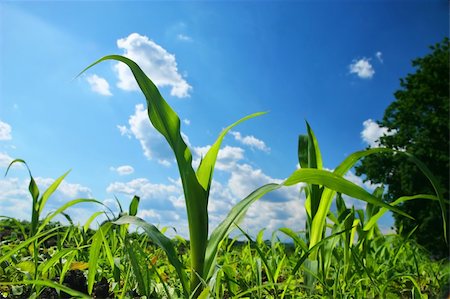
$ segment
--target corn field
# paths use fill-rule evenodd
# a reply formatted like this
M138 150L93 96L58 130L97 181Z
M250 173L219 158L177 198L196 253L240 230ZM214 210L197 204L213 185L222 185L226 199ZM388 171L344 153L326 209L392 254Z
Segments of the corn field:
M121 210L119 215L108 214L108 219L95 230L89 228L96 218L108 211L93 213L83 226L63 225L51 220L61 214L71 219L65 212L68 208L83 203L102 206L96 199L73 199L45 217L42 212L48 200L68 174L64 174L56 180L42 193L24 159L15 159L10 165L23 163L30 174L29 193L32 198L31 219L26 222L0 215L0 294L4 298L349 298L444 298L450 277L449 261L433 261L423 249L411 240L395 234L383 235L376 222L388 211L410 217L396 206L408 200L434 200L439 202L444 216L448 204L442 196L432 173L424 164L408 153L384 148L374 148L353 153L346 158L331 172L323 168L319 144L310 125L306 122L306 135L299 135L298 152L299 168L280 183L272 183L259 187L237 203L223 220L213 231L209 231L208 204L216 160L225 135L236 126L264 114L257 113L246 116L224 129L203 158L197 169L193 169L191 152L181 135L179 117L163 98L155 85L134 61L122 56L112 55L101 58L82 72L106 60L115 60L127 64L147 101L149 120L159 133L164 136L176 159L183 189L189 228L189 241L180 237L170 238L153 224L136 217L139 209L139 197L135 196L127 210ZM412 194L387 204L382 199L384 188L379 186L372 194L343 177L362 158L384 152L405 155L423 172L434 190L435 194ZM274 232L269 240L263 240L264 227L257 236L251 236L239 226L250 206L266 194L278 189L297 185L306 198L305 207L307 218L303 232L286 227ZM345 204L344 196L365 202L367 207L361 210ZM445 230L448 225L443 217L442 224ZM232 230L238 237L230 238Z

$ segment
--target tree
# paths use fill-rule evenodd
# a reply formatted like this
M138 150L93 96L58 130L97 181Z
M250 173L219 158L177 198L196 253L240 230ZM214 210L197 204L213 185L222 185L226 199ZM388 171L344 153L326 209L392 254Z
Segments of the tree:
M449 100L449 39L445 38L442 42L431 47L432 52L424 57L413 60L412 65L416 68L415 73L407 75L405 79L400 79L400 89L394 95L396 100L387 107L383 119L377 124L387 128L389 133L379 139L380 145L388 148L404 150L412 154L428 166L439 182L445 201L449 200ZM361 164L356 167L356 173L360 175L364 174L368 180L374 183L382 183L388 187L384 198L388 203L401 196L417 194L435 194L431 185L421 171L403 155L384 154L371 156L362 160ZM449 256L449 237L447 228L447 243L444 237L441 210L439 202L423 199L416 199L402 204L401 209L416 219L416 221L394 214L395 226L398 232L406 235L418 224L418 228L412 236L419 244L426 248L434 258L443 258Z

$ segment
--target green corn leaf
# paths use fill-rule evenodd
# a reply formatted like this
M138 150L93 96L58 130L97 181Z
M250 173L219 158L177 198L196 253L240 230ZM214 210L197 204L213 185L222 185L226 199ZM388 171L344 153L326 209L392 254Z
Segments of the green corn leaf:
M259 188L254 191L244 199L242 200L233 207L227 216L216 228L211 234L206 251L205 266L204 273L207 274L206 279L207 280L211 277L214 268L213 266L217 253L220 242L231 232L231 228L234 223L236 223L244 216L251 204L269 192L279 189L281 185L271 183L273 184L267 184Z
M71 253L79 250L79 248L65 248L61 249L50 258L43 263L39 265L38 269L40 273L44 274L45 273L52 268L58 263L61 261L59 260L63 258L67 255Z
M132 216L136 216L138 210L139 200L140 202L140 197L136 196L134 196L130 204L129 209L129 215Z
M396 206L401 203L407 201L417 199L419 199L438 200L437 196L423 194L419 194L419 195L401 197L391 203L391 206ZM363 230L365 231L369 231L377 222L377 221L389 210L385 208L381 208L376 214L372 216L364 226Z
M31 173L30 169L25 161L21 159L15 159L9 164L5 173L5 177L7 175L10 168L13 164L17 163L21 163L25 165L28 171L30 179L29 187L28 188L30 193L32 197L32 202L31 225L31 229L30 234L32 235L36 234L37 229L39 221L39 190L37 185Z
M197 276L202 277L208 233L207 192L200 184L192 167L192 155L181 135L180 128L180 120L177 115L162 97L154 83L149 79L138 65L130 59L119 55L110 55L102 58L87 67L83 72L95 65L103 61L110 60L116 60L124 63L129 67L146 99L149 118L155 129L163 135L172 149L175 155L182 183L185 198L189 229L191 252L191 265L193 269L198 275L192 275L191 285L191 289L196 289L200 282Z
M183 287L185 294L189 293L188 292L187 283L187 278L182 264L178 258L175 248L171 240L161 233L154 225L150 224L139 218L135 216L131 216L125 215L112 223L120 225L123 224L132 224L137 226L143 228L146 233L153 242L165 251L170 263L174 266L176 270Z
M308 249L306 244L304 240L296 233L291 229L289 228L280 228L279 231L283 233L293 239L294 242L299 246L300 246L303 251L307 251Z
M265 112L258 112L260 113L255 113L242 118L226 128L221 132L219 136L215 142L208 151L204 158L202 160L200 164L196 173L199 182L205 190L209 192L212 179L213 175L214 168L219 150L222 142L226 134L233 128L239 124L249 119L265 114Z
M322 194L318 208L315 216L312 221L311 228L310 244L310 248L314 246L318 242L319 242L323 234L326 216L331 207L332 202L335 195L337 191L330 188L325 188ZM375 148L362 151L358 151L350 155L339 165L336 168L333 172L336 175L341 177L346 173L362 158L366 156L382 152L387 152L392 150L381 148Z
M29 237L25 240L21 242L16 246L12 249L0 257L0 264L5 261L12 257L15 254L21 250L22 248L26 248L31 244L40 238L44 236L46 236L55 231L61 228L59 227L55 227L46 231Z
M148 274L146 270L145 259L144 260L144 264L142 260L141 252L137 253L136 251L139 251L140 248L133 246L133 243L125 242L125 248L127 253L130 261L132 270L137 281L138 288L139 294L149 294L150 289L148 284L149 282L148 278Z
M100 256L100 251L102 246L103 240L102 235L106 234L113 224L111 222L107 222L99 227L96 233L94 234L89 252L89 259L88 284L88 293L92 295L93 285L94 287L95 278L97 271L97 267Z
M328 188L347 195L351 197L365 201L381 207L384 207L403 216L413 219L413 218L399 209L381 201L357 185L333 173L324 170L314 169L298 169L282 184L286 186L291 186L301 182L312 184L320 184L325 186ZM325 219L326 214L324 216Z
M301 168L307 168L309 167L308 160L308 135L301 135L299 136L298 147L298 157L299 163Z
M91 224L95 218L96 218L100 215L106 213L102 211L98 211L98 212L93 213L86 222L83 227L83 231L86 232L87 232Z
M39 227L38 232L42 231L49 222L55 217L59 214L61 213L68 208L74 205L81 203L86 203L90 202L95 203L102 205L104 204L94 199L76 199L70 201L59 208L54 212L49 215L44 219Z
M437 180L433 174L426 165L411 154L407 153L408 152L403 152L411 161L415 163L422 172L427 178L431 184L436 194L441 208L441 213L443 226L444 238L446 242L447 240L447 228L448 210L445 204L445 202L441 189Z
M69 170L53 182L42 195L42 196L39 202L39 214L41 214L44 208L46 203L51 195L53 194L64 179L70 172L70 170Z

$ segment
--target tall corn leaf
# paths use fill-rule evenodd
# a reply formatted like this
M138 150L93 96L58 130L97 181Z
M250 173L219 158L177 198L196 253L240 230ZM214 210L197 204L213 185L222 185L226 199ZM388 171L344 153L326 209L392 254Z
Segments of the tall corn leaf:
M87 282L88 280L88 293L90 294L92 293L96 275L97 271L97 267L100 256L101 248L103 243L103 239L102 235L106 234L112 226L112 222L107 222L98 228L97 232L94 234L91 245L89 253L89 267Z
M192 167L192 155L186 144L182 138L180 130L180 119L163 98L154 84L145 74L135 62L125 57L117 55L110 55L102 58L87 67L82 73L93 66L105 60L116 60L124 63L129 67L146 99L149 118L154 127L164 136L172 149L175 155L182 183L185 198L189 229L191 252L191 266L194 273L191 277L191 290L198 289L198 295L202 289L196 287L201 283L200 278L204 278L204 272L205 253L208 241L208 213L207 209L209 190L212 179L214 166L221 143L226 133L233 127L241 122L253 117L260 115L261 113L250 115L242 119L225 129L214 144L210 149L199 167L196 174Z

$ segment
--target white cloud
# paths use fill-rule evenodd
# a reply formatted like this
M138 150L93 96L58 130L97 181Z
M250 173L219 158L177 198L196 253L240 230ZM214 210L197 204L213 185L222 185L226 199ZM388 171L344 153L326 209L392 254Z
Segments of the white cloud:
M122 136L128 136L126 137L131 138L131 133L129 129L125 126L117 125L117 129L118 128L121 135Z
M31 210L32 200L28 190L29 178L21 179L15 177L0 179L0 194L2 194L2 199L0 202L0 215L5 215L23 220L29 220L31 216ZM50 197L41 216L46 216L48 212L53 211L62 206L62 204L74 199L81 198L92 198L91 190L88 188L79 184L70 183L63 181L55 192ZM54 179L48 178L36 177L35 180L41 193L42 194L54 181ZM86 208L82 208L78 205L84 211L79 215L84 215L86 220L93 212L91 204L88 209ZM78 216L75 218L72 213L74 211L72 207L68 213L73 219L78 221L80 220Z
M111 167L110 170L115 172L122 176L125 175L129 175L133 173L134 172L134 168L132 166L128 165L123 165L116 168L115 167Z
M143 199L149 199L166 198L168 194L176 194L180 193L179 187L173 184L155 184L151 183L148 179L142 178L138 178L125 183L123 182L114 182L109 185L106 189L108 193L120 193L130 195L135 195L139 196Z
M178 68L175 56L149 38L137 33L131 33L128 37L117 40L117 46L124 51L124 56L134 60L159 88L167 86L171 87L170 95L178 97L188 97L189 93L192 88L180 74ZM124 63L117 63L114 67L119 78L118 87L129 91L138 90L138 86L129 68Z
M376 51L376 55L375 53L377 60L378 58L379 62L383 63L382 52L378 51L377 53Z
M86 79L90 86L92 90L93 91L101 95L106 96L112 96L110 89L109 83L103 78L95 74L92 75L88 76L87 75Z
M11 126L7 123L0 120L0 141L3 140L10 140L12 139L11 132L12 131Z
M8 166L13 160L14 159L7 154L8 153L0 152L0 167L4 167L4 168L8 167Z
M191 37L184 34L178 34L177 37L177 39L181 41L185 41L190 42L194 40Z
M183 119L183 123L187 124L185 125L190 125L191 121L188 119Z
M364 58L363 58L356 61L349 65L350 73L356 73L359 78L366 79L371 79L375 73L373 67L370 63L370 59Z
M164 166L170 166L173 159L173 153L163 136L153 127L148 117L147 111L142 103L135 106L135 113L129 117L129 127L123 126L117 126L121 134L128 136L132 135L139 141L143 150L145 157L150 160L154 159Z
M395 134L395 131L388 131L388 128L384 127L381 127L375 122L371 119L367 119L367 120L363 122L364 129L361 132L361 137L365 143L366 143L371 147L379 147L380 145L379 141L380 137L385 136L387 136Z
M262 151L266 152L270 152L270 148L266 146L266 145L264 141L260 140L253 136L252 135L248 136L242 136L240 132L233 131L229 132L233 135L235 139L243 144L248 146L252 148L255 148Z

